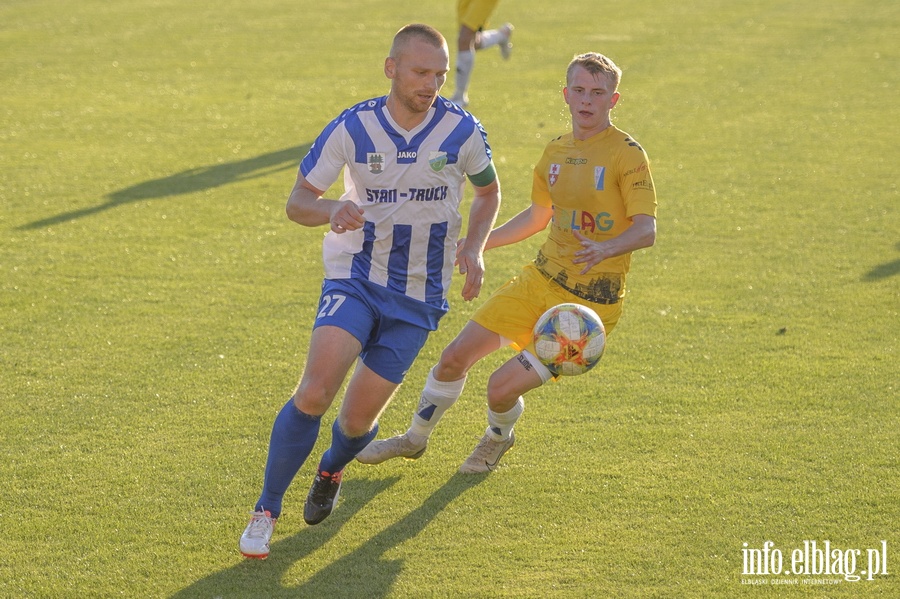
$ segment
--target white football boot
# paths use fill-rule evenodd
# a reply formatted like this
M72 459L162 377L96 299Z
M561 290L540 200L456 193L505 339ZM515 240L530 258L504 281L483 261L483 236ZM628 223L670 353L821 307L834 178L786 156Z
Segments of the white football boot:
M490 434L486 433L471 454L459 468L460 473L470 474L485 473L493 471L497 466L502 456L513 446L515 437L511 431L510 436L507 440L499 441L495 441Z
M451 97L451 101L455 103L464 109L468 107L469 103L469 98L463 95L455 94Z
M423 444L415 444L409 437L407 433L382 440L376 440L369 443L355 458L360 462L366 464L378 464L390 459L400 457L413 460L422 456L427 448L427 438Z
M270 511L262 511L258 512L252 512L252 517L240 539L240 551L245 557L255 559L267 559L270 550L269 543L272 536L277 519L271 517Z
M507 61L510 58L512 50L512 44L510 40L514 27L511 23L506 23L499 29L504 35L503 41L500 42L499 46L502 58Z

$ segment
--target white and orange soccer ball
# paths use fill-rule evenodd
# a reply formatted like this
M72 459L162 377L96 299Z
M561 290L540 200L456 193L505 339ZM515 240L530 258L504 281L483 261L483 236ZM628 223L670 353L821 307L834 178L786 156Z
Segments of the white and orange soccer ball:
M593 368L600 360L605 348L606 337L605 328L599 316L591 309L576 303L566 303L555 306L544 313L539 319L534 329L534 343L536 356L554 375L574 376L584 374Z

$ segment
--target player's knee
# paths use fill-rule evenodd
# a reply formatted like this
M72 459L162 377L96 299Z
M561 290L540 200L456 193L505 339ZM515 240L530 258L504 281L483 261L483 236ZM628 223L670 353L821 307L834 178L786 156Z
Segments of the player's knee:
M330 406L332 400L334 395L321 385L309 384L301 384L294 393L293 400L296 407L301 411L310 415L319 416L325 413Z
M471 361L470 352L464 351L453 343L442 352L440 360L435 369L435 374L439 380L457 380L466 375L468 370L471 366Z
M339 425L343 433L350 438L355 438L363 436L371 430L374 425L373 421L369 418L360 414L352 413L341 413L339 417Z
M518 389L509 378L502 375L498 372L494 372L489 379L487 387L487 394L488 404L491 410L498 413L505 413L514 407L520 396Z
M463 51L472 49L476 41L476 32L465 26L461 26L457 42L458 44L458 48Z

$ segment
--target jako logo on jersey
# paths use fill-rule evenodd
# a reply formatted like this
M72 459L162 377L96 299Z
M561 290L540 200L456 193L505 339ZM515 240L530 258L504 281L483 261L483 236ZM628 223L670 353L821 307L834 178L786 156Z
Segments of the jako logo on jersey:
M610 213L602 212L595 215L584 211L576 210L569 210L555 206L553 209L553 215L552 219L553 223L561 228L572 230L579 230L587 232L600 231L608 231L613 227L614 223Z
M385 157L384 153L367 153L367 162L370 174L379 174L383 172Z
M594 173L595 182L595 186L596 190L600 191L604 191L604 183L605 173L606 167L600 166L595 166Z
M438 151L432 151L429 155L429 163L433 171L440 172L446 165L448 160L446 152Z
M410 160L415 161L417 158L417 152L413 151L399 151L397 154L398 159L403 160Z
M549 183L552 187L556 182L558 178L560 173L561 165L559 164L551 164L549 171Z

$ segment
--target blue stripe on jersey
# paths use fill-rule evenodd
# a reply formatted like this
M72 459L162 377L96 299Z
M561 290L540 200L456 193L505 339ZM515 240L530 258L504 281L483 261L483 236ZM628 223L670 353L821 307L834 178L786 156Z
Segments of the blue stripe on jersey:
M412 151L417 153L421 144L425 139L434 129L443 118L447 112L442 103L438 102L435 105L435 113L429 124L416 134L410 142L404 149L407 151ZM415 159L408 159L409 163L415 162ZM400 160L397 161L402 163Z
M431 224L427 253L427 259L425 287L425 302L434 305L442 305L444 293L443 282L444 248L448 230L448 222Z
M394 143L398 151L399 152L404 151L406 143L404 138L390 123L385 115L383 110L377 110L375 113L376 118L384 131ZM407 164L415 162L414 160L402 159L398 158L398 164Z
M358 112L355 111L346 118L345 126L355 146L355 163L366 164L368 161L367 153L373 153L376 151L374 143L365 128L359 116Z
M370 221L366 221L363 228L364 238L361 249L353 257L351 267L351 278L357 278L368 279L371 268L372 255L375 238L375 223Z
M322 150L326 144L327 140L338 126L356 107L345 110L327 125L313 143L308 152L301 162L300 170L305 178L319 160Z
M301 162L300 170L305 178L319 160L324 147L328 139L339 125L346 122L346 126L356 144L355 161L363 164L367 162L367 153L375 151L374 144L368 134L364 129L359 118L359 112L365 110L372 110L384 104L385 97L362 102L345 110L337 117L329 123L316 139Z
M333 127L329 126L326 130L322 132L312 145L303 159L300 164L300 171L305 178L318 161L321 154L321 149L325 146L325 142Z
M389 122L384 114L384 110L379 110L375 112L378 120L384 130L389 136L396 146L398 153L397 164L412 164L416 162L419 148L421 144L440 122L448 111L443 102L438 101L434 105L434 113L430 122L407 143L405 137L394 129Z
M490 147L487 142L486 133L480 123L472 117L472 119L462 119L454 129L441 144L440 150L447 153L448 164L454 164L458 162L460 148L470 136L476 127L480 132L484 141L488 158L491 158L491 152Z
M409 265L409 251L411 246L412 236L412 225L403 225L395 224L393 227L392 247L390 253L388 265L388 276L387 287L392 290L405 294L407 289Z

